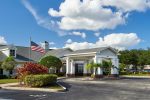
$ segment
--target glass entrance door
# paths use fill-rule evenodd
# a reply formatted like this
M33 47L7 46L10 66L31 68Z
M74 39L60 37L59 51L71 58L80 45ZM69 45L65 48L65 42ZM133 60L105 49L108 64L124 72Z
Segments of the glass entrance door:
M83 70L84 64L78 64L80 63L76 64L75 65L75 75L78 76L83 76Z

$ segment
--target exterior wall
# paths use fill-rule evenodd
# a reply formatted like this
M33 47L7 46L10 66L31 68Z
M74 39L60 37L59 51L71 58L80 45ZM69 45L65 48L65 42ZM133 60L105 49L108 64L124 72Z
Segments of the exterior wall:
M9 76L9 71L7 71L3 70L3 75Z
M116 54L112 51L109 49L107 49L102 51L101 50L100 55L107 56L116 56Z
M86 75L89 73L90 73L90 71L86 69L86 64L92 62L90 61L94 61L94 63L101 63L103 59L108 59L112 61L112 63L116 68L111 68L111 74L113 75L117 75L119 74L118 71L117 67L118 69L119 67L119 62L118 57L116 53L109 49L105 49L107 50L104 50L95 54L95 56L93 56L93 59L89 58L90 59L84 59L77 61L73 60L75 59L75 57L71 59L68 57L67 56L66 63L66 70L67 68L66 73L67 75L74 76L75 74L75 64L77 63L84 64L83 69L83 74ZM97 67L97 70L98 71L94 71L93 75L94 74L98 76L95 77L103 77L103 69L99 67L98 69ZM78 56L76 57L84 57L80 55ZM95 70L96 70L95 68L94 70Z

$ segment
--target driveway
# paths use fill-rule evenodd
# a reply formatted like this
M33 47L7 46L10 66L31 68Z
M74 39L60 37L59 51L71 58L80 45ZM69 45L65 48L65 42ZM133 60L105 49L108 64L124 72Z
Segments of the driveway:
M23 91L6 90L0 89L0 100L150 100L150 94L149 96L150 90L149 86L150 82L150 79L123 79L119 80L103 80L98 82L100 82L98 85L98 83L84 82L80 80L73 82L74 81L64 80L61 82L60 83L64 85L68 88L68 91L64 92L55 93L41 92Z

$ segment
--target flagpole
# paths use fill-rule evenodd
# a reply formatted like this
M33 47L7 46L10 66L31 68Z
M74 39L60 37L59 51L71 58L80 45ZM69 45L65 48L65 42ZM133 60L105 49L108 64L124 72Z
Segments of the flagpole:
M29 42L30 43L29 52L29 62L31 62L31 36Z

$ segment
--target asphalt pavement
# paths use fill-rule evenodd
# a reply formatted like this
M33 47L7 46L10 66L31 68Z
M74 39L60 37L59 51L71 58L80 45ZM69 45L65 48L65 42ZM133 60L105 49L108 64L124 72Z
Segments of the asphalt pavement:
M100 84L85 83L79 82L80 83L76 82L77 83L71 82L65 81L65 80L61 82L60 83L68 88L69 89L65 92L52 93L48 92L42 92L28 91L24 91L8 90L0 89L0 100L150 100L150 94L149 96L150 90L150 89L145 87L144 86L144 84L150 84L150 79L123 79L119 80L109 80L105 82L109 82L109 84L102 83ZM142 85L138 85L143 83L143 87L143 88L138 88L139 86L141 87ZM120 83L125 83L125 85L117 85ZM134 86L133 88L131 87ZM137 82L138 84L136 84Z

